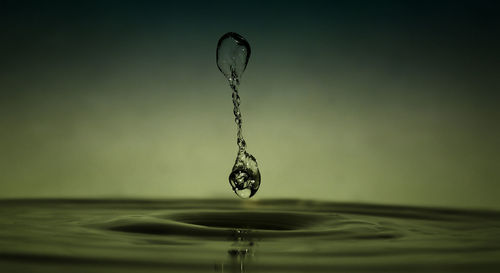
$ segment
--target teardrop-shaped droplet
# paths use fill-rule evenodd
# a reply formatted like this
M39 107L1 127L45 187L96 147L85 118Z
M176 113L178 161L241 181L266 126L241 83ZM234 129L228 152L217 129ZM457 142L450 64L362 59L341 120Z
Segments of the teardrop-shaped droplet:
M229 176L229 181L231 185L233 190L239 197L244 198L249 198L253 196L258 190L260 186L261 178L260 171L259 171L255 157L241 149L237 156L235 163Z
M230 82L234 80L238 81L243 73L248 63L250 56L251 51L250 46L246 39L240 35L236 33L232 32L228 32L219 39L217 47L216 56L217 65L219 69Z

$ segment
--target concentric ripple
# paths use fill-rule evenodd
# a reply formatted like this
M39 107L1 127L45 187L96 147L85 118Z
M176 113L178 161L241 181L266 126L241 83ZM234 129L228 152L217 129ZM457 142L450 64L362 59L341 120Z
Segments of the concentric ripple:
M381 272L457 272L495 272L500 266L500 213L496 212L336 203L296 200L269 200L248 202L229 200L0 200L0 269L7 272L215 272Z
M367 238L375 239L394 238L400 236L395 230L370 222L351 219L331 213L318 213L261 211L241 209L242 210L218 211L199 211L153 215L145 217L136 217L128 219L119 218L106 223L99 228L123 232L162 235L180 235L188 237L203 237L207 238L218 237L224 239L235 237L250 239L292 237L304 237L325 236L338 239Z

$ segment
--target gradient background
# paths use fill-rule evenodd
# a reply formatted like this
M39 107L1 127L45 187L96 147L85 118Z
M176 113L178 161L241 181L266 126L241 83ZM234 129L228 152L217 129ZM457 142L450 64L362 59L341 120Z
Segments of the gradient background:
M232 114L231 91L215 63L216 42L225 32L233 31L245 36L252 46L252 55L241 85L243 128L249 152L257 157L263 180L257 198L294 198L435 206L500 209L500 111L499 107L500 73L499 7L494 2L424 1L399 2L345 1L288 1L268 3L264 1L180 1L163 3L140 1L0 1L0 198L39 197L236 198L226 180L236 156L236 128Z

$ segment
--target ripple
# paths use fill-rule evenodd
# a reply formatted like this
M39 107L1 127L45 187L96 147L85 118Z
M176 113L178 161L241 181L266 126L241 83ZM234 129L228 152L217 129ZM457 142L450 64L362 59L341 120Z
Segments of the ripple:
M386 272L417 271L453 272L458 268L463 272L484 272L493 267L500 268L500 213L492 211L473 211L450 209L339 203L296 200L271 200L244 202L233 200L0 200L0 268L6 272L74 272L87 265L90 272L95 265L104 266L112 272L196 272L216 271L237 272L244 266L248 272L371 272L375 271Z
M120 232L170 236L175 235L190 237L217 238L225 240L234 240L235 238L249 240L268 238L283 238L324 236L330 239L385 239L399 237L403 235L392 228L369 222L355 220L332 214L293 212L270 212L248 211L195 211L191 212L175 213L144 217L119 218L101 225L100 228Z
M167 215L165 217L179 222L208 227L238 229L265 230L272 230L279 231L305 229L313 227L328 220L326 216L318 214L295 213L287 212L268 212L230 211L228 212L208 212L182 213Z

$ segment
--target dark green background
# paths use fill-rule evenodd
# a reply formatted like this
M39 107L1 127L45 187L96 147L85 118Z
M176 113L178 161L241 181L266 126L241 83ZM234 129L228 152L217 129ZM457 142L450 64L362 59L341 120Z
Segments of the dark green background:
M181 1L161 3L157 1L0 1L0 197L214 197L233 198L227 178L237 152L230 89L215 63L215 47L220 36L231 30L245 36L252 46L252 55L241 85L243 128L249 152L255 155L260 165L263 181L256 198L315 198L325 200L444 206L500 208L500 133L499 116L500 63L499 8L494 1L393 1L274 1Z

